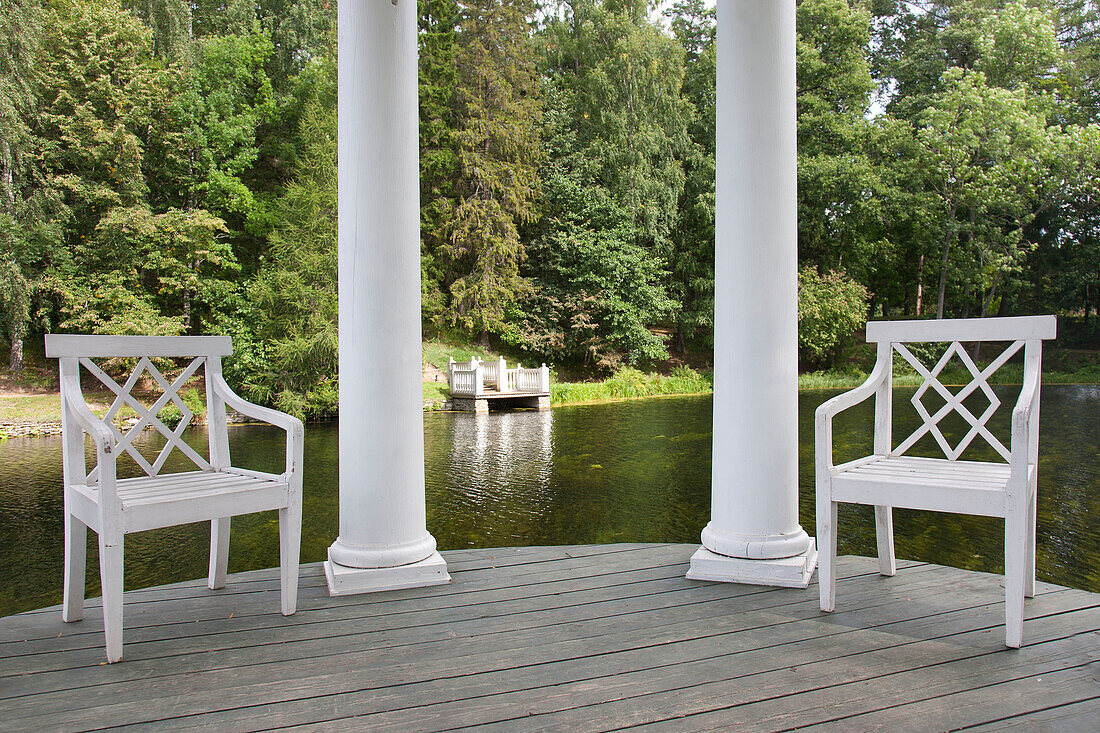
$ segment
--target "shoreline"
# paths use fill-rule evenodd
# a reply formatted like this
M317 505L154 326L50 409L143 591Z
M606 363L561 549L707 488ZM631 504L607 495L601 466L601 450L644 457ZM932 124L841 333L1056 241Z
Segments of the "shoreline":
M595 392L613 380L603 382L581 383L561 383L552 386L551 409L559 407L586 406L649 399L707 396L713 394L713 389L697 389L628 395L618 394L597 395L589 394L577 399L568 399L567 392L576 385L583 385ZM27 419L21 420L9 420L0 415L0 441L14 438L43 437L61 434L61 423L58 419L42 420ZM803 392L850 389L862 384L866 377L853 375L851 379L832 377L822 384L811 375L800 375L798 391ZM1054 373L1042 379L1045 386L1100 386L1096 381L1083 381L1075 375ZM449 408L449 398L441 401L425 400L423 408L424 413L441 412L458 412ZM894 387L916 387L922 383L922 379L905 376L894 380ZM43 393L38 395L20 394L20 398L35 397L45 400L58 400L57 393ZM308 419L307 423L323 422L338 419L338 415L329 417ZM254 421L244 418L235 419L231 414L229 422L235 424L246 424ZM205 423L205 415L196 414L192 424L198 425ZM994 382L993 386L1010 386L1020 383L1012 381ZM4 411L4 401L12 398L0 395L0 414ZM121 426L125 429L137 421L133 418ZM961 385L948 381L944 385L950 387ZM556 396L553 387L558 387Z

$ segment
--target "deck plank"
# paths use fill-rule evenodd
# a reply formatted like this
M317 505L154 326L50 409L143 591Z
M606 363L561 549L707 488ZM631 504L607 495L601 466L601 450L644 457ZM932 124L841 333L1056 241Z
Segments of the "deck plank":
M6 730L90 730L121 726L139 730L324 730L368 727L372 730L613 730L642 725L651 730L779 730L814 725L828 729L893 729L966 726L1079 727L1100 709L1100 595L1046 585L1026 604L1025 647L1015 652L1003 648L1003 580L997 576L902 561L897 577L883 578L870 558L841 558L837 612L820 614L816 591L686 581L682 576L695 545L632 545L446 551L453 582L443 586L361 596L327 597L319 565L304 566L298 615L279 616L277 570L232 575L226 592L210 592L200 580L126 593L126 662L103 666L102 627L97 603L89 602L84 623L63 625L56 607L0 619L0 717Z
M350 656L344 651L336 658L349 667L359 669L385 664L387 657L399 652L403 664L390 670L403 675L406 686L413 683L417 674L422 681L451 677L463 677L497 671L514 674L520 669L530 669L561 661L567 672L591 658L596 669L606 669L611 654L632 657L635 663L646 663L655 647L667 656L671 643L686 642L678 651L677 661L689 661L705 654L713 639L730 636L747 627L770 625L782 633L792 617L752 613L742 596L738 614L719 617L707 612L693 621L683 621L681 607L664 608L673 612L676 623L660 623L660 618L639 619L629 637L621 620L591 625L568 624L534 635L508 633L486 652L485 634L473 626L470 631L452 627L444 644L418 644L410 650L393 649L371 650ZM264 678L268 681L263 687L252 685L239 691L246 700L276 702L285 694L283 683L307 677L320 693L333 694L345 689L361 693L365 683L329 674L334 655L294 660L290 664L265 662ZM238 685L239 669L231 667L204 678L199 689L193 677L188 694L201 695L212 688L224 696ZM110 698L115 705L125 699L134 699L142 712L150 693L145 677L129 690L115 684ZM82 708L77 694L61 698L64 704ZM806 607L798 609L797 617L817 617L817 610ZM308 701L311 694L296 683L296 694ZM765 600L774 595L757 589L756 597ZM118 718L118 708L109 712L109 717ZM699 630L700 622L705 625L705 634ZM479 637L463 643L472 634ZM184 700L175 705L194 704ZM809 605L800 599L799 606ZM86 708L80 714L91 714Z
M1057 731L1061 733L1095 733L1100 715L1100 696L1095 696L1075 703L1052 706L1036 711L1031 711L972 726L969 730L979 733L991 733L995 731Z

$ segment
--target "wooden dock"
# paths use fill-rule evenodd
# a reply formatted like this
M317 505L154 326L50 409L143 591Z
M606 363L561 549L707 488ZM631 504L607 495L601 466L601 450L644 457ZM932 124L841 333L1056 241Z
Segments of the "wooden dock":
M881 578L872 559L841 558L835 614L818 612L816 585L800 590L692 582L683 578L694 545L617 545L455 551L444 553L454 580L446 586L337 598L328 598L320 565L304 566L298 614L280 616L277 570L236 574L223 591L207 591L202 580L126 593L126 661L106 666L98 601L91 601L83 623L63 624L57 607L0 619L0 728L7 732L116 729L237 731L300 727L310 730L441 731L472 727L489 731L609 731L644 726L646 731L783 730L805 727L839 730L1097 730L1100 719L1100 595L1043 584L1026 606L1025 646L1017 651L1004 648L1003 581L997 576L903 561L895 578Z
M494 409L505 409L526 408L542 410L550 409L551 404L550 392L515 393L483 392L470 396L463 396L452 394L450 400L451 410L484 413Z

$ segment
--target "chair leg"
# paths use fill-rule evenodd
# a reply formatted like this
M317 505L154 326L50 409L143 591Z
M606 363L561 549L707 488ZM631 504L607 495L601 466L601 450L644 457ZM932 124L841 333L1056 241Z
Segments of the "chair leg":
M211 533L209 563L208 585L209 589L219 589L224 587L226 582L230 537L231 517L223 517L211 521Z
M1030 501L1028 505L1028 517L1026 525L1027 537L1025 552L1024 594L1028 598L1034 597L1035 591L1036 540L1037 522L1037 493L1033 487Z
M894 539L892 517L892 507L886 506L875 506L876 533L880 574L886 576L894 576L896 572L896 566L894 548Z
M280 536L281 611L283 615L293 615L296 610L299 569L301 525L301 501L300 496L296 502L292 501L291 506L279 510Z
M1027 539L1027 510L1012 514L1005 518L1005 592L1006 614L1006 647L1019 648L1022 644L1022 633L1024 604Z
M82 620L85 592L87 526L72 514L66 514L64 530L65 534L63 593L62 617L64 622L73 622Z
M823 499L819 493L817 508L817 540L819 544L818 573L820 609L828 613L835 609L835 565L837 545L837 503L829 500L827 494Z
M122 534L110 537L99 534L100 571L107 660L111 663L122 660L123 635L123 584L124 576L123 555L124 543Z

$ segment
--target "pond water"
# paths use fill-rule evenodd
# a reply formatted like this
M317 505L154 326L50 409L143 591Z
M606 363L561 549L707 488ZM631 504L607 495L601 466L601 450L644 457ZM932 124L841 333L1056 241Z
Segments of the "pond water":
M711 398L681 397L479 415L464 413L429 413L424 416L428 526L442 549L621 542L696 542L710 515ZM1039 579L1100 593L1100 386L1047 386L1042 395L1037 567ZM62 554L61 440L51 437L0 442L0 616L60 602ZM1002 572L1003 533L1001 520L895 510L897 556L989 572ZM203 577L207 565L208 524L195 524L126 536L126 585L128 589ZM307 425L302 562L320 561L338 532L337 423ZM278 564L277 515L273 511L234 519L230 558L231 573ZM282 471L283 432L263 426L246 425L230 428L234 464L261 470ZM803 526L813 534L813 412L833 391L808 391L800 394L800 515ZM843 554L875 554L873 515L869 507L841 505L838 550ZM834 427L838 462L869 452L871 411L869 403L843 414ZM908 400L913 390L896 390L895 439L899 439L919 423ZM1018 388L996 388L1004 404L990 425L1003 436ZM95 537L89 532L88 596L99 594ZM187 440L204 454L205 431L189 430ZM142 435L143 450L159 450L159 435ZM188 470L178 453L169 461L168 470ZM119 475L136 475L137 467L120 462ZM989 449L973 455L989 458Z

